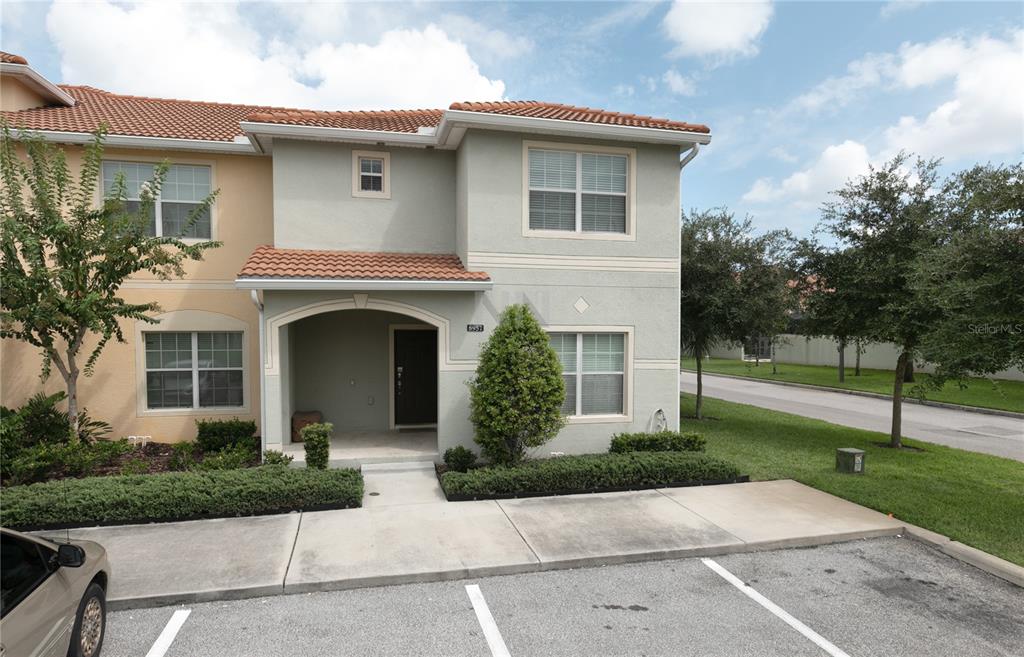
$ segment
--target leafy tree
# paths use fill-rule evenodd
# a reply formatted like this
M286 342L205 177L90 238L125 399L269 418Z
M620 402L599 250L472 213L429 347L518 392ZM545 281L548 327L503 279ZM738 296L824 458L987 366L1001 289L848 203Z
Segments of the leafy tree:
M874 297L865 294L858 284L860 253L853 248L839 249L828 247L811 240L802 240L798 249L799 272L796 278L803 311L801 330L804 335L830 337L836 339L838 352L838 382L845 382L845 350L852 343L856 346L858 357L857 372L859 376L859 357L870 314L874 311Z
M784 262L788 237L784 231L774 231L754 237L750 218L739 220L725 208L683 214L681 230L681 347L696 359L697 373L696 418L702 419L703 388L702 383L702 361L716 345L741 343L745 338L757 335L775 336L785 327L791 304L787 285L788 271Z
M64 380L73 439L79 431L78 381L80 374L90 375L103 347L112 339L124 342L121 320L157 322L150 314L159 311L157 303L129 303L118 296L119 287L131 276L144 270L163 279L184 274L182 264L187 260L200 260L206 250L220 245L214 241L189 244L174 236L153 237L147 234L148 220L169 165L158 165L154 179L143 189L140 207L134 210L128 207L123 177L119 179L112 193L96 206L95 197L102 161L104 131L99 130L84 151L82 166L76 181L61 150L25 132L16 139L5 125L0 146L0 259L0 337L21 340L39 349L43 358L41 377L45 380L54 366ZM212 194L191 213L184 230L188 230L213 201ZM84 357L88 337L96 337L96 342ZM26 158L19 157L16 140L23 146Z
M475 439L485 457L498 464L517 464L523 459L526 449L538 447L557 435L564 423L561 409L565 398L565 389L560 360L549 339L526 305L516 304L505 309L498 325L482 349L475 378L469 382L471 401L471 419L475 428Z
M992 374L1011 367L1024 368L1024 166L1019 163L1010 166L977 166L950 177L943 186L941 197L941 218L936 245L917 261L912 280L923 296L939 307L941 313L921 342L920 351L925 360L937 365L936 375L930 380L937 386L950 379L963 379L969 374Z
M844 287L855 290L866 317L865 337L870 340L895 343L899 350L894 376L890 446L901 447L901 416L904 380L915 356L920 356L922 341L940 314L933 300L929 299L913 281L918 259L932 248L935 237L936 217L940 209L933 190L938 162L919 160L909 167L907 155L901 154L879 167L870 167L868 173L847 182L843 188L834 192L835 199L823 206L822 228L838 242L839 248L854 248L859 263Z

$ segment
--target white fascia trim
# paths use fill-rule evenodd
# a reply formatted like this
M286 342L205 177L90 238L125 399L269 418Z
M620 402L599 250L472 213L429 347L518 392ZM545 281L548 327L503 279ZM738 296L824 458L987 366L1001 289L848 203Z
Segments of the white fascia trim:
M551 132L583 137L614 139L630 141L684 145L696 143L707 144L712 140L710 134L641 127L602 124L534 117L527 117L460 110L446 110L437 131L443 144L450 130L456 126L463 126L522 131L523 132Z
M108 134L104 139L104 146L109 147L136 148L166 150L178 150L240 154L258 154L249 142L229 142L209 140L197 140ZM87 144L92 142L96 137L91 133L44 130L25 130L28 135L39 136L49 142L68 144Z
M28 65L9 63L0 63L0 73L14 76L20 78L30 86L41 92L45 95L68 106L72 106L77 103L72 96L42 76Z
M412 290L435 291L484 291L492 289L493 283L488 281L401 280L353 279L275 278L240 278L235 280L235 286L240 289L285 290Z
M242 121L239 126L248 135L266 135L277 137L328 141L351 142L425 147L438 145L436 134L416 133L408 133L341 128Z

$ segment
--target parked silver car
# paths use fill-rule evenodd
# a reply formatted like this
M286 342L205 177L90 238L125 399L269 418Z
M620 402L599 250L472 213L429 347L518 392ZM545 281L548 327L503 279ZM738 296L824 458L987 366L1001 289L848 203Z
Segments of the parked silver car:
M98 657L104 638L106 618L106 591L110 576L110 569L105 549L92 541L75 541L59 543L5 529L0 531L0 657Z

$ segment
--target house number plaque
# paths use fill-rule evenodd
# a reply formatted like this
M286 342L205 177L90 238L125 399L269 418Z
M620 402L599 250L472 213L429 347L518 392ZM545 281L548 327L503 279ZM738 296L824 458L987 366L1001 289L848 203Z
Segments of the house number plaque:
M467 329L466 327L467 332L484 332L484 324L467 324Z

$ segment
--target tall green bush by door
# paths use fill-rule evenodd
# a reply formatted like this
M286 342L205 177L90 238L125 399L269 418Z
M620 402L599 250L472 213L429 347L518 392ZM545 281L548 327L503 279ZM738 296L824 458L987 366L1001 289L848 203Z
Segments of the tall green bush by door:
M306 460L306 467L316 469L328 469L329 453L330 436L333 430L333 423L314 423L303 427L300 432L304 445Z
M547 336L526 305L518 304L506 308L497 327L483 347L474 379L469 382L471 397L471 420L475 429L475 439L485 457L496 464L517 464L522 460L527 449L539 447L555 436L564 424L561 408L565 397L565 390L560 361Z

